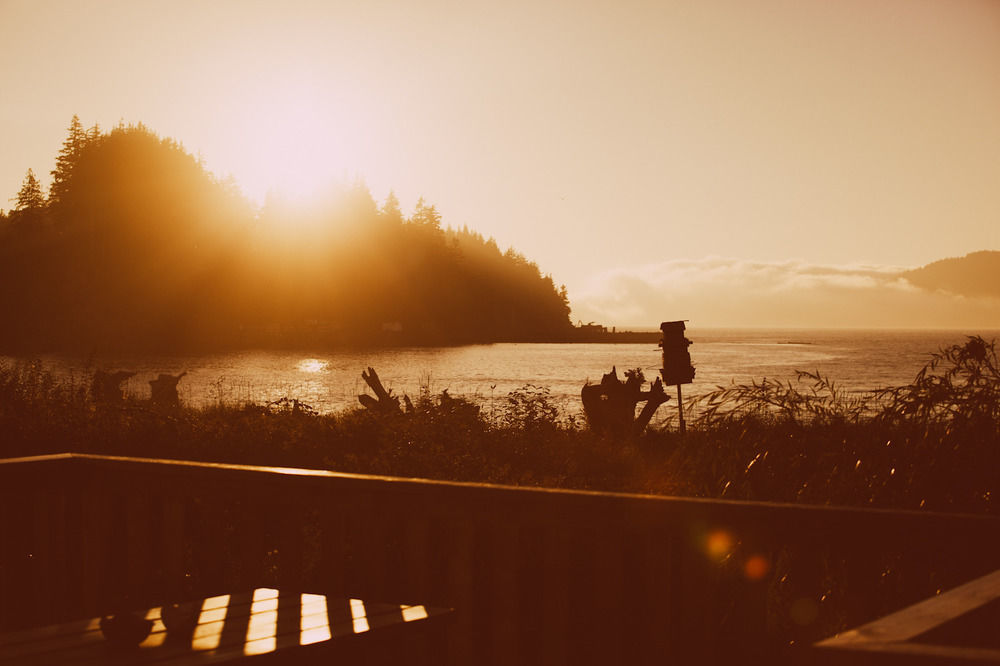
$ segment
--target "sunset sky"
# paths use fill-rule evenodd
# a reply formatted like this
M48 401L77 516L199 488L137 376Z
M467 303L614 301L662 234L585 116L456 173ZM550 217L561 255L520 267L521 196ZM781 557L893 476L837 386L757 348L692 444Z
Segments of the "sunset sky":
M892 270L1000 246L1000 3L993 0L726 0L631 2L343 2L314 0L184 2L0 0L0 191L13 198L28 167L47 180L71 117L109 129L120 120L143 123L201 155L210 171L234 177L257 202L273 186L299 197L334 180L362 177L380 201L393 188L408 211L422 194L441 211L445 224L470 227L518 249L569 289L576 319L655 327L661 319L689 318L708 325L940 325L942 315L959 325L1000 326L1000 305L915 292L892 279Z

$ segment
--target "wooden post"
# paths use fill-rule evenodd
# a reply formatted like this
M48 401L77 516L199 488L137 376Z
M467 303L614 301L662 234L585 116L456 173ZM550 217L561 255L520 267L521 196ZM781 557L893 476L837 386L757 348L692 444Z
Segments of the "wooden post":
M679 418L679 430L682 435L686 433L686 425L684 419L682 398L681 391L681 384L677 384L677 395Z

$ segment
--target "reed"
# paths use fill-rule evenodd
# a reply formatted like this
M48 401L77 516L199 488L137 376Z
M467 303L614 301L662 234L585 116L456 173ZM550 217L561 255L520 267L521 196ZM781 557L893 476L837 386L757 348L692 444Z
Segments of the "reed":
M576 418L561 413L544 387L526 386L492 402L485 411L473 400L423 391L413 413L386 416L360 409L325 415L291 397L265 404L221 399L209 408L156 408L147 402L131 401L108 405L91 402L83 378L56 379L36 363L0 364L0 457L67 451L331 469L343 471L454 480L722 498L995 513L1000 480L1000 368L994 343L972 336L965 343L939 350L911 383L856 396L817 373L801 372L793 382L766 380L723 387L697 399L698 414L683 438L668 426L632 440L596 436Z

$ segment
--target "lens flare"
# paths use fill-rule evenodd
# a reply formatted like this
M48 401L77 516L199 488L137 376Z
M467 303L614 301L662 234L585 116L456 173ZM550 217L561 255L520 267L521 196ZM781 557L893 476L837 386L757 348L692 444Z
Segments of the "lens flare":
M733 535L726 531L720 529L712 532L708 535L706 543L706 548L709 555L714 559L719 560L723 560L732 553L735 543Z
M770 570L770 563L766 558L760 555L753 555L744 563L744 574L747 579L753 581L757 581L761 580L767 575Z

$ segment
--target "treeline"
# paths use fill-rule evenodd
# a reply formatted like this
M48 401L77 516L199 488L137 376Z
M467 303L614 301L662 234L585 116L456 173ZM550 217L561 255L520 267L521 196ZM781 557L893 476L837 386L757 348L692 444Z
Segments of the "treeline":
M271 197L260 210L250 204L234 183L217 179L175 141L161 138L142 125L121 125L108 132L85 130L75 115L54 170L48 197L30 169L10 214L0 214L0 310L5 313L0 342L4 350L190 350L234 347L357 344L443 344L502 341L543 341L565 339L571 326L567 293L523 256L469 230L445 228L435 207L420 200L408 218L392 193L380 206L362 182L332 188L323 202L309 211Z

